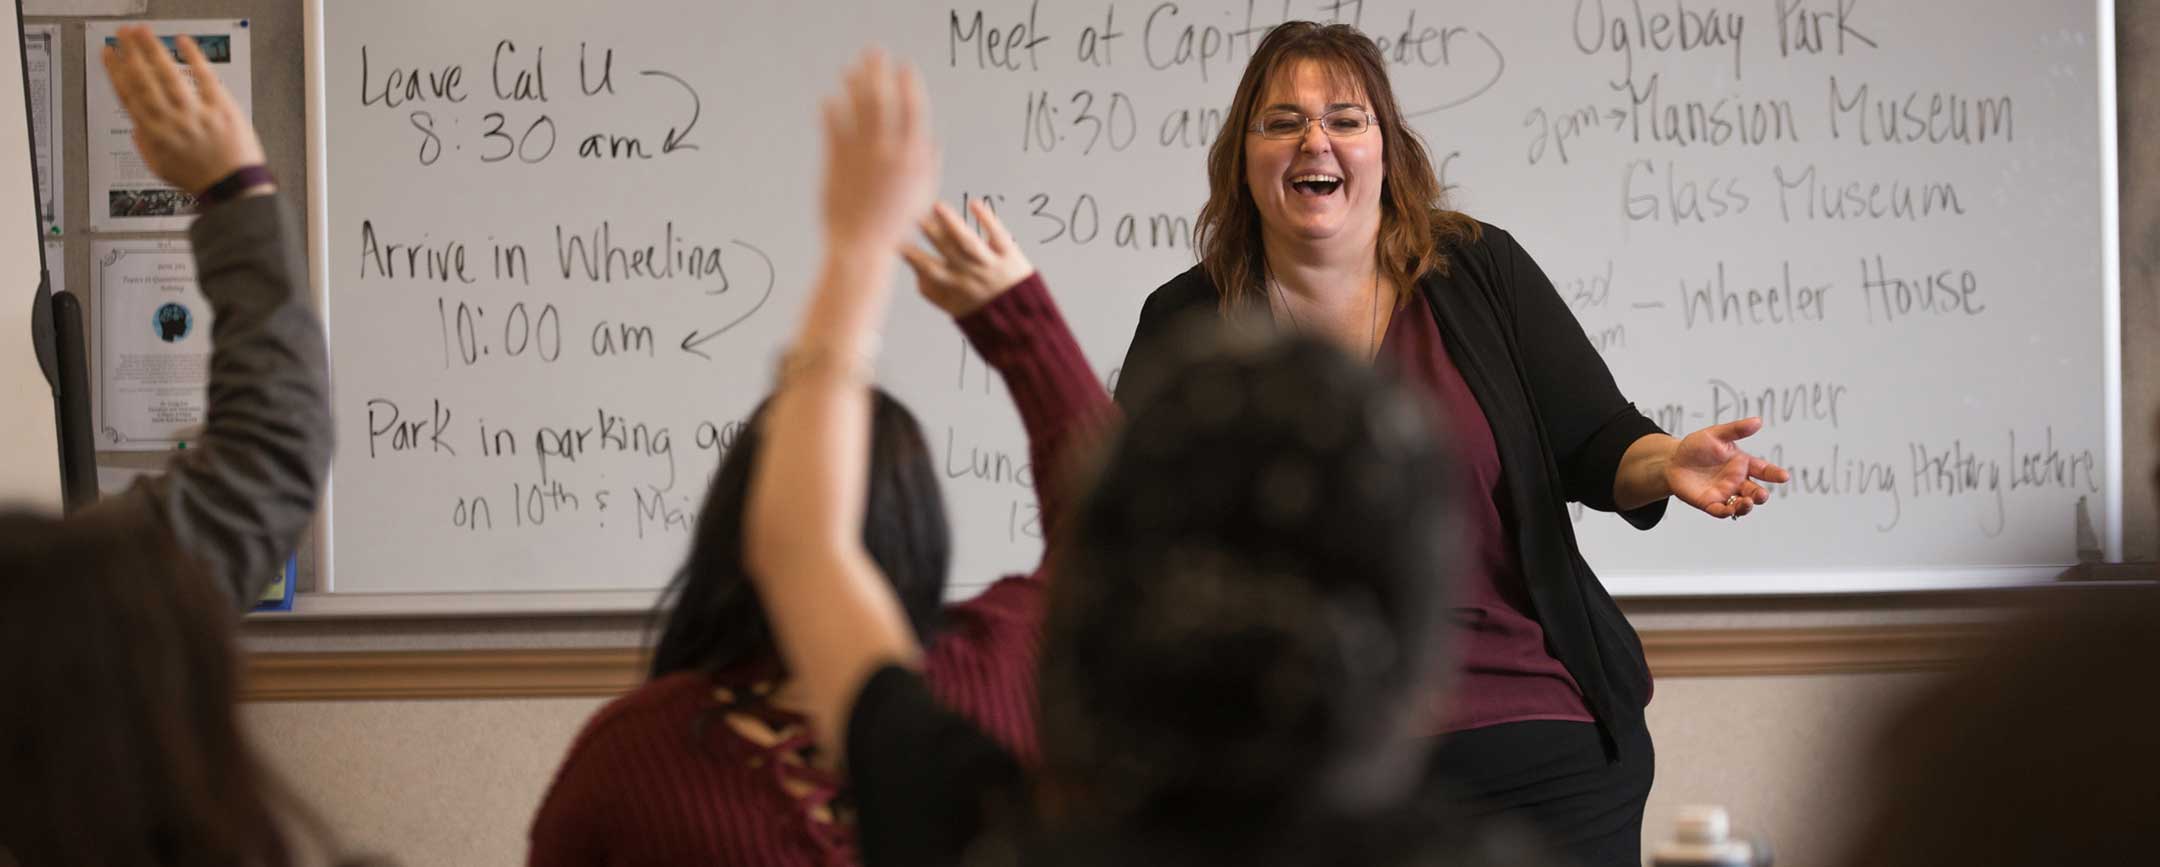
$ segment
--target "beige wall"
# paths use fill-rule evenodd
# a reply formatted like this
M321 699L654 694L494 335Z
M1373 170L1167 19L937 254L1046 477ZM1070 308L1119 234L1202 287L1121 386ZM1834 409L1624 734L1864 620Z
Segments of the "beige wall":
M524 832L556 762L598 699L268 702L249 705L246 716L276 765L359 846L396 855L407 865L512 864L522 860ZM1855 777L1874 729L1928 675L1894 673L1751 677L1662 677L1649 713L1660 764L1645 827L1650 841L1662 839L1678 805L1707 802L1727 805L1741 827L1770 835L1788 865L1829 864L1863 796ZM536 647L562 649L627 646L638 641L637 618L385 623L251 623L250 646L269 652L477 650ZM1977 622L2000 616L2000 597L1947 598L1930 596L1787 600L1631 600L1625 608L1639 629L1664 635L1725 630L1768 631Z
M407 866L517 864L525 857L525 831L559 757L598 700L545 700L262 703L248 707L247 719L274 762L307 800L328 814L352 847L394 855ZM1885 710L1896 706L1925 676L1908 674L1739 678L1680 678L1661 681L1649 717L1658 746L1658 772L1647 815L1646 842L1661 840L1678 805L1709 802L1727 805L1740 828L1765 833L1779 850L1779 864L1801 866L1830 864L1860 806L1855 773L1864 760L1868 733Z
M261 703L248 706L246 719L275 765L308 803L331 820L350 849L392 855L402 865L512 865L524 862L526 828L560 758L583 721L602 702L589 699Z
M1886 714L1903 707L1927 674L1866 674L1834 676L1674 679L1661 681L1648 717L1658 745L1658 770L1645 820L1645 853L1667 837L1678 807L1703 803L1722 804L1730 810L1736 829L1745 834L1761 834L1773 844L1781 867L1811 867L1835 863L1864 807L1866 793L1858 783L1877 726Z

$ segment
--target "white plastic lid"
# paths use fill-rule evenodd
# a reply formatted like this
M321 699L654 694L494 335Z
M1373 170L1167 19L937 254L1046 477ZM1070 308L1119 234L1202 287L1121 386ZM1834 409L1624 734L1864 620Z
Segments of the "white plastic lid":
M1657 849L1652 859L1654 864L1694 867L1701 865L1744 867L1754 862L1754 847L1748 842L1730 840L1730 818L1725 808L1712 805L1690 805L1681 807L1676 819L1674 840Z
M1724 843L1730 835L1730 822L1728 813L1723 807L1712 805L1689 805L1681 807L1676 822L1676 840L1685 843L1714 845Z

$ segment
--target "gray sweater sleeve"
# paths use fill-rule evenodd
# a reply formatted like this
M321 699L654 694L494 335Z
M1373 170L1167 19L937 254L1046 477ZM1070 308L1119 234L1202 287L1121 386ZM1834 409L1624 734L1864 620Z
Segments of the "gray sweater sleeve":
M278 195L223 202L201 215L190 228L199 286L214 310L206 421L198 442L175 454L168 470L93 508L145 510L232 595L237 608L250 608L296 547L309 524L323 488L332 449L326 346L321 321L309 305L302 234Z

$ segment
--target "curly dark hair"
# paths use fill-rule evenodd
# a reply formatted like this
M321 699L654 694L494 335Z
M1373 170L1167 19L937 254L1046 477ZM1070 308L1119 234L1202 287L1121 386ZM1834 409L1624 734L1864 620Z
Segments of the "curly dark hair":
M1135 410L1081 508L1050 606L1039 685L1046 778L1089 815L1107 821L1202 821L1229 815L1248 822L1400 796L1422 766L1404 733L1419 717L1446 670L1444 606L1453 565L1463 547L1453 464L1423 405L1329 346L1304 338L1280 340L1223 330L1174 343L1188 356Z

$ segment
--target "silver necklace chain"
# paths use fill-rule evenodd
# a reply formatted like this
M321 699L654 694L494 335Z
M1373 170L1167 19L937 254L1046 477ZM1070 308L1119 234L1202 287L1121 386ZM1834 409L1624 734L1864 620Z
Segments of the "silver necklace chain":
M1377 357L1377 305L1379 276L1376 268L1369 300L1369 317L1368 346L1364 359L1369 363ZM1300 333L1307 333L1293 308L1288 295L1279 280L1271 277L1270 281L1285 312L1290 318L1293 329Z

